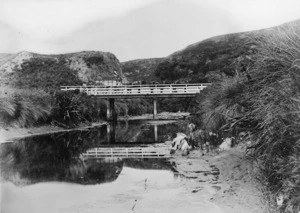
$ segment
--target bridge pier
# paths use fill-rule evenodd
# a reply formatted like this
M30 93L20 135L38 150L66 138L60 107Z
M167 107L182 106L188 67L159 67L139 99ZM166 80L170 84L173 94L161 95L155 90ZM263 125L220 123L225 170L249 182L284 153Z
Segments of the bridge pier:
M114 143L115 141L115 131L116 127L115 123L111 123L113 124L107 124L107 142L110 143Z
M158 142L158 138L157 125L154 125L154 136L155 142Z
M115 99L113 98L109 98L107 104L107 120L116 120L116 116L115 105Z
M157 113L157 99L153 99L153 119L156 119Z

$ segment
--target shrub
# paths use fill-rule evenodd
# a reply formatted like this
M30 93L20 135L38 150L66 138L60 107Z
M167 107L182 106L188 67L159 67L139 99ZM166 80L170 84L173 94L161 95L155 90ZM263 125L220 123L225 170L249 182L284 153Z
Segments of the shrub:
M99 101L95 98L84 93L79 93L75 91L58 91L53 95L54 99L53 115L52 116L54 121L58 121L60 123L73 127L81 123L88 123L99 120L103 115L103 111L104 105L106 105L104 101Z

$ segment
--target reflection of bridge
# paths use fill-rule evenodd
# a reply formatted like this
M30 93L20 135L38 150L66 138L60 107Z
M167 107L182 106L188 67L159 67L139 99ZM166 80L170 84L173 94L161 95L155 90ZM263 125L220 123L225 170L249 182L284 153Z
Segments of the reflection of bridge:
M169 156L170 150L166 147L156 147L158 148L152 147L127 147L129 148L123 147L104 148L100 147L102 148L93 148L88 150L84 153L82 154L83 158L89 159L92 158L109 158L107 157L116 158L168 158Z
M106 124L107 130L107 142L110 143L114 143L116 142L115 138L116 134L116 124L115 122L111 122L111 123ZM156 124L152 125L154 126L154 141L152 142L158 142L158 125ZM127 123L127 130L128 128L128 121L125 120L125 123ZM130 143L135 142L139 142L137 141L131 141L130 139ZM123 142L125 141L121 141L119 142ZM136 136L138 136L137 134Z
M70 91L78 90L79 92L83 92L89 95L95 96L99 98L105 98L109 99L107 110L107 115L108 119L115 118L115 114L114 103L115 98L120 98L124 99L129 98L153 98L154 102L154 110L153 114L155 119L156 113L156 98L170 98L175 97L179 98L186 97L192 97L199 93L205 88L211 84L159 84L157 85L133 85L113 86L109 87L99 86L62 86L60 90L66 91Z

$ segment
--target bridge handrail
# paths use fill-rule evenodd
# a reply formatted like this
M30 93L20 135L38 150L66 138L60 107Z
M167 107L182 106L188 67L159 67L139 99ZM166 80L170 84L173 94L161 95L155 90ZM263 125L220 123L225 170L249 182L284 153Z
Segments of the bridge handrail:
M193 84L149 84L131 85L125 85L111 86L97 85L81 86L75 85L77 86L60 86L61 90L66 90L70 89L71 90L83 88L85 89L94 88L132 88L138 88L149 87L154 88L163 87L182 87L199 86L209 86L212 84L210 83L195 83Z
M79 90L80 92L84 92L89 95L106 96L113 95L111 96L128 95L156 95L179 94L194 94L198 93L205 88L211 84L205 84L201 83L199 84L162 84L152 85L154 84L146 85L134 85L112 86L108 87L98 86L61 86L61 90L65 91L74 90Z

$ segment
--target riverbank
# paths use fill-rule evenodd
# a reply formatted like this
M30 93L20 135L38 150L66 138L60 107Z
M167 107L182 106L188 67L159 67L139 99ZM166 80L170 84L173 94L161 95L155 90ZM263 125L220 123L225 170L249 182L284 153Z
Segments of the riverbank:
M32 136L48 134L71 131L82 130L87 129L106 124L106 122L102 121L104 122L100 122L92 123L93 124L70 129L68 129L53 125L45 125L38 127L22 128L10 127L4 128L0 128L0 143L12 142L15 139L23 138Z
M61 127L53 125L44 125L39 127L21 128L11 127L1 128L0 126L0 143L10 142L15 139L39 135L70 131L81 130L95 127L96 126L100 126L105 124L108 122L102 121L101 122L97 122L93 123L90 125L83 125L81 126L76 128L68 129ZM163 124L160 122L166 122L162 120L175 120L185 118L187 117L191 114L187 112L178 112L174 113L170 112L164 112L157 114L157 118L149 122L158 122L159 124ZM118 119L123 120L149 120L153 119L153 115L149 114L143 114L145 115L137 116L121 117ZM159 120L161 121L156 121Z
M183 175L192 179L193 180L185 184L186 189L193 193L201 193L201 199L205 193L204 199L208 202L212 202L219 206L223 211L225 213L263 213L276 212L276 209L270 210L270 205L267 201L262 184L259 180L260 172L257 163L248 156L245 155L245 150L242 145L240 145L227 151L225 151L219 154L203 154L198 150L192 151L189 156L184 156L176 155L172 160L175 169L178 173Z

